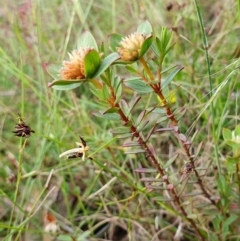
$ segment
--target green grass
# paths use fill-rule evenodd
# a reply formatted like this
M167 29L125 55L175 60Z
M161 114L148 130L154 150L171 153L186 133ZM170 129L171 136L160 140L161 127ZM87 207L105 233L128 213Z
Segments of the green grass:
M106 53L110 53L108 46L108 35L115 32L125 35L132 33L140 23L147 19L152 25L156 35L160 34L163 25L173 29L174 48L167 56L163 64L164 69L177 64L184 67L174 80L171 86L177 101L170 106L176 111L185 106L186 112L178 124L182 133L186 133L190 140L194 135L192 148L195 153L202 141L203 143L197 159L197 166L207 167L206 175L203 179L207 190L214 195L221 197L221 204L227 208L217 215L212 208L197 208L193 204L197 200L189 196L184 206L189 214L196 214L194 221L205 234L206 240L240 240L238 219L231 221L232 214L239 214L239 194L234 182L236 177L234 168L230 170L227 160L233 153L222 137L222 128L233 130L240 120L239 93L239 55L233 54L239 46L239 1L198 1L205 31L205 36L200 28L198 15L193 1L170 1L173 5L171 10L167 12L168 1L104 1L60 0L10 1L0 0L0 64L1 70L0 87L0 139L1 143L0 154L0 240L54 240L54 236L44 232L44 219L47 209L56 218L61 229L61 235L56 240L153 240L173 240L177 230L184 236L181 240L199 240L192 226L185 220L179 209L169 203L155 200L163 195L161 190L147 191L139 173L133 171L140 167L153 168L152 164L147 161L143 154L125 154L129 149L121 145L131 140L119 139L111 133L112 129L119 127L122 123L99 118L92 113L104 109L86 84L77 89L68 91L57 91L47 87L52 80L44 68L44 63L61 63L76 46L78 36L86 29L90 30L99 45L104 41ZM170 157L177 153L180 157L167 169L174 181L179 179L179 171L187 160L177 139L168 132L154 134L151 139L160 163L164 165ZM78 159L63 160L58 157L60 153L76 147L75 142L79 142L79 135L83 136L90 148L89 155L93 158L85 161ZM14 136L12 132L17 121L18 113L22 115L26 123L35 131L22 148L24 141ZM141 100L134 110L133 116L137 117L141 111L159 102L155 95L143 95ZM126 89L123 99L130 100L133 93ZM203 35L208 39L209 48L203 49ZM12 172L18 179L14 182L7 181ZM232 187L229 201L227 197L228 184ZM199 188L197 185L188 188L187 193ZM121 77L126 77L128 72L120 70ZM202 196L197 201L199 205L206 199ZM221 176L225 176L227 184L224 186ZM168 120L160 124L166 128ZM206 50L209 56L209 62L206 61ZM237 205L236 209L231 209L231 205ZM148 177L154 177L158 174L153 173ZM228 232L224 237L224 231Z

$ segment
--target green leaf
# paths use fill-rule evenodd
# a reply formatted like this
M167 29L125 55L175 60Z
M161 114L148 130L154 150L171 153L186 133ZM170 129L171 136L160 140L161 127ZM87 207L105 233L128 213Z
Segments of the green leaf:
M152 44L151 47L152 50L156 56L157 57L159 58L160 57L160 53L159 53L158 49L155 44Z
M141 47L139 54L139 58L141 58L147 51L151 45L152 44L153 36L151 35L150 37L146 38Z
M86 241L86 238L90 236L91 235L91 231L84 231L84 232L78 235L77 240L78 241Z
M120 120L120 116L116 113L108 113L104 114L100 112L96 112L92 114L96 115L94 116L100 117L104 119L116 121L116 120Z
M169 85L170 83L174 78L183 68L184 67L180 67L178 66L171 74L170 72L170 76L169 74L166 79L165 79L161 85L161 89L162 89Z
M138 26L137 31L138 33L145 34L145 36L147 36L151 34L152 34L153 30L152 31L152 27L149 21L145 20L147 21L145 21Z
M234 158L227 158L226 162L224 163L226 167L228 172L235 172L236 170L236 164L238 163L238 159Z
M142 167L135 169L134 172L141 173L155 173L158 171L156 169L150 168L140 168Z
M121 40L122 42L123 36L117 33L114 33L109 35L110 47L111 51L116 52L117 52L117 47L119 47Z
M220 221L221 221L219 217L219 215L215 216L215 217L212 221L213 225L215 229L216 230L220 230Z
M129 142L125 143L121 146L126 147L140 146L140 144L136 142Z
M227 162L228 162L235 165L236 164L240 161L239 160L238 158L229 157L228 159L227 157Z
M162 44L162 45L164 49L165 51L170 41L172 35L172 31L171 33L170 31L167 27L163 27L161 31L161 38L160 36Z
M131 89L132 89L137 92L140 93L144 94L153 92L152 88L149 86L139 78L137 77L130 77L132 78L128 78L124 80L124 84Z
M91 50L85 55L84 60L84 66L85 74L86 78L91 78L91 77L96 71L99 68L101 61L99 54L95 49Z
M141 123L137 128L138 132L141 132L149 123L148 119L147 121Z
M201 191L192 191L194 192L188 193L183 195L182 197L188 197L200 195L204 192Z
M160 123L168 119L168 117L160 117L162 118L158 118L156 123Z
M165 169L169 166L175 161L178 156L178 154L175 155L167 161L163 167L163 169Z
M227 201L226 198L227 200L230 196L230 187L226 179L223 175L220 175L218 180L217 181L219 189L220 194L223 194L224 198L223 196L221 201Z
M93 36L89 31L86 31L82 33L79 37L77 43L77 48L78 50L82 48L94 48L98 53L98 47L96 42Z
M61 85L56 85L52 86L53 89L58 90L69 90L74 89L80 86L82 84L80 83L74 83L76 84Z
M48 86L48 87L52 87L53 89L60 90L68 90L76 88L80 86L84 81L84 80L80 79L82 80L55 80L51 83Z
M91 78L95 78L102 74L113 62L120 58L121 57L117 54L119 53L111 53L111 54L106 57L106 58L102 60L100 65L98 69L95 73Z
M134 74L137 74L138 72L137 68L136 70L132 65L126 65L125 68L130 72Z
M158 51L157 55L163 60L166 54L172 49L175 44L170 45L172 35L172 31L171 31L165 27L163 27L161 31L160 38L156 37L156 46ZM156 49L155 50L156 52Z
M175 46L175 43L174 43L166 49L164 53L164 56L168 54L167 53Z
M160 40L157 36L156 38L156 42L157 48L159 53L163 53L162 45Z
M107 73L104 74L106 75L101 75L101 79L109 88L111 85L111 84L108 77Z
M141 112L138 117L136 121L135 126L136 127L141 123L146 114L146 110L145 110Z
M128 133L124 134L121 134L116 137L119 139L125 139L131 137L132 137L132 133Z
M233 140L228 140L226 143L233 148L237 148L236 149L240 148L240 143Z
M123 134L130 133L130 129L127 127L120 127L116 128L112 130L111 129L111 133L116 134Z
M234 131L235 135L236 136L240 136L240 124L236 126Z
M147 109L147 111L152 112L158 114L166 114L166 110L162 108L153 108L151 107Z
M125 115L127 115L129 108L129 106L127 102L123 99L121 99L120 103L119 103L121 107L121 108Z
M101 53L105 53L105 46L103 41L101 44L98 52Z
M161 73L162 75L167 72L171 70L171 69L175 69L175 68L179 67L179 65L175 65L173 66L167 67L167 68L162 70Z
M232 133L229 129L225 128L224 127L222 131L223 137L223 138L225 141L233 139L232 138Z
M165 55L168 50L169 52L168 46L170 42L172 34L172 33L168 28L164 27L161 30L160 38L156 37L156 43L159 53L162 53L160 54Z
M223 226L226 227L230 226L233 222L237 220L239 216L237 215L231 214L230 217L229 217L223 222Z
M102 89L102 93L105 100L108 100L110 96L109 89L107 85L105 85L107 84L103 85Z
M130 150L123 153L128 154L134 154L145 153L146 151L147 150L140 149L136 149L134 150Z
M235 172L236 170L236 165L234 165L231 163L226 162L225 164L227 171L227 172L232 173L230 172Z
M130 103L129 104L129 108L127 113L126 114L128 118L129 115L132 111L136 104L140 101L141 97L137 96L138 97L133 97Z
M122 95L122 90L123 90L121 82L120 83L115 93L116 93L116 98L115 103L118 103Z
M170 202L174 201L174 198L169 198L165 197L161 196L163 197L155 197L151 199L155 201L166 202Z
M59 236L57 237L59 241L72 241L73 240L71 236L68 234L59 234L61 235L57 235Z
M147 135L145 139L145 142L147 142L150 138L154 132L156 127L156 125L154 125L150 130Z
M90 91L98 98L103 100L104 98L102 92L103 91L101 91L94 86L91 82L87 82L90 84Z
M59 72L60 74L61 65L53 64L48 65L46 66L46 70L50 76L54 79L60 79Z
M102 114L111 113L118 113L119 108L115 107L113 107L108 109Z
M114 89L114 90L116 93L118 89L121 84L122 81L120 77L118 76L114 76L112 79L112 85Z

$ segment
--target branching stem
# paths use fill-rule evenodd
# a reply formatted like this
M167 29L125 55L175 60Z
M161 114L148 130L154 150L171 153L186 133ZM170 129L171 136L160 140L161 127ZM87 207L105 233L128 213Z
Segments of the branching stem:
M136 139L139 145L145 150L147 159L152 162L152 163L155 167L163 179L167 187L171 197L173 198L174 202L180 210L185 219L191 224L200 238L200 240L204 241L205 240L203 236L197 226L193 220L187 217L187 214L181 203L181 199L180 198L177 194L175 190L173 185L170 182L164 170L159 163L147 144L143 139L135 126L133 124L130 126L130 130L132 134ZM112 107L117 107L118 109L118 113L124 123L129 123L130 119L126 116L118 103L115 103L116 98L116 96L112 87L111 86L110 91L112 95L111 100L109 100L109 103L112 103ZM113 105L114 102L115 104Z
M178 126L178 121L170 108L168 103L162 92L161 88L158 88L162 85L156 84L150 84L154 91L158 96L163 104L164 107L166 111L167 116L170 121L173 128L173 132L181 144L184 150L187 157L193 168L194 173L197 179L197 181L202 191L212 204L220 210L219 206L218 206L214 200L212 200L210 195L207 191L204 186L201 178L199 174L195 168L194 157L190 152L190 147L191 143L184 134L181 133ZM143 67L148 74L150 80L154 80L153 74L152 74L143 57L140 59L140 63L144 66ZM159 73L158 75L158 79L160 77ZM161 83L161 80L159 80L159 83Z

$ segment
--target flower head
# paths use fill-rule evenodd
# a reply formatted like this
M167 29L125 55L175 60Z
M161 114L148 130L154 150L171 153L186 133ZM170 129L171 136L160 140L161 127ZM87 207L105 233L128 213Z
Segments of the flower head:
M86 141L80 136L81 143L77 142L76 143L78 147L78 148L71 149L60 154L59 157L61 158L65 156L67 157L67 159L77 158L82 157L83 162L85 159L86 154L89 149L90 148L86 145Z
M27 125L25 123L22 119L20 115L19 114L18 120L19 118L19 123L15 125L15 131L12 132L15 133L16 136L21 137L26 137L26 138L30 136L32 132L33 133L36 131L34 131Z
M120 55L122 60L127 61L134 61L138 59L141 48L146 38L143 34L135 32L129 35L122 39L121 43L120 41L120 45L117 49L117 50Z
M63 65L60 71L60 75L61 79L65 80L74 79L83 79L85 78L84 59L87 53L93 49L91 48L82 48L78 50L75 50L71 53L69 53L69 61L63 61Z

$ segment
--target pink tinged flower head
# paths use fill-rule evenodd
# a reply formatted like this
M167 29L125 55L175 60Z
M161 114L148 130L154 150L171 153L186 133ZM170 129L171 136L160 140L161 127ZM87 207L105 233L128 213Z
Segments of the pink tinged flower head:
M62 67L60 71L60 75L61 79L65 80L76 79L83 79L85 78L84 59L87 53L93 49L90 48L82 48L78 50L75 50L71 53L69 53L69 61L63 61Z
M134 61L138 59L139 58L139 54L144 41L145 41L146 37L142 34L136 32L124 37L120 43L120 45L117 49L117 50L120 55L122 60L127 61Z

